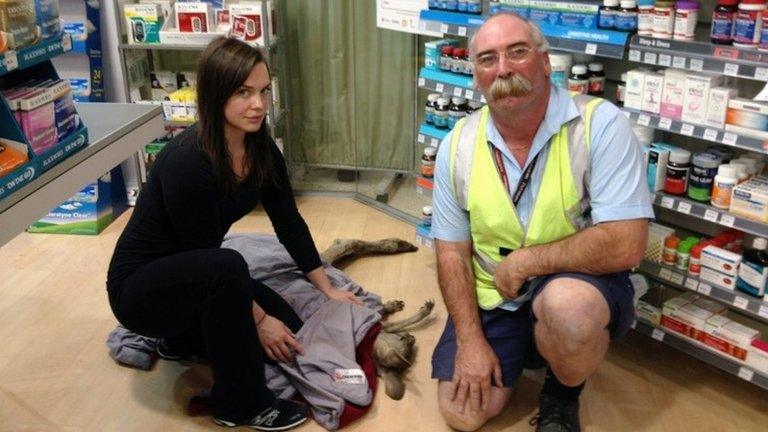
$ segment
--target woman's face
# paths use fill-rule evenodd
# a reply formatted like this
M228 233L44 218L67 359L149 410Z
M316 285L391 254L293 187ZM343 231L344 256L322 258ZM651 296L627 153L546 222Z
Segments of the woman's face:
M259 130L264 120L270 96L270 77L265 63L258 63L251 71L244 83L231 95L224 108L225 122L225 129L232 129L243 132L255 132Z

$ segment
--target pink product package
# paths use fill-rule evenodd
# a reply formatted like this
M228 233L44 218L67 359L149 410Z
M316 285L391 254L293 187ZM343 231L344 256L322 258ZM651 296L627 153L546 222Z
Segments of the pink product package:
M20 100L27 94L34 90L33 89L25 88L15 88L13 89L3 90L2 93L3 97L5 98L13 114L16 121L21 128L21 121Z
M30 144L35 154L39 155L55 145L58 141L55 123L55 112L52 93L44 89L40 89L24 96L20 101L21 119L22 129Z

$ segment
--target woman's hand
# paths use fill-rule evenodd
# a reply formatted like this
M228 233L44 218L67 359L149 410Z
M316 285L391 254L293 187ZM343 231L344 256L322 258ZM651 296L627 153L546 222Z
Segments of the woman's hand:
M289 328L281 321L267 314L257 325L257 330L260 342L268 357L274 361L291 362L294 357L294 352L304 356L305 352Z
M327 297L332 300L336 300L341 302L352 303L360 306L364 306L363 302L359 299L352 293L347 291L331 288L324 292Z

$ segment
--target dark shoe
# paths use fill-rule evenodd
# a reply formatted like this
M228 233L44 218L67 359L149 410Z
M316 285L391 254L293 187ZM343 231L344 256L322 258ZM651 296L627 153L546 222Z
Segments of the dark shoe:
M264 431L281 431L290 429L301 424L307 420L309 413L307 407L303 404L282 399L277 399L274 406L266 409L249 421L243 422L236 422L213 417L214 422L220 426L233 427L242 425L247 426L253 429Z
M157 340L156 352L159 357L165 360L173 361L180 360L186 357L188 353L178 347L174 347L167 339L162 338Z
M540 397L540 405L539 412L530 420L529 424L536 427L536 432L580 432L579 411L579 404L578 400L567 400L543 394Z

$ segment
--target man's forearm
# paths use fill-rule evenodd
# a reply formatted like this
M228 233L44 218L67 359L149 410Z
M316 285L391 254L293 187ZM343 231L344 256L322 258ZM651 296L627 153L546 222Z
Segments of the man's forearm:
M457 342L459 343L483 336L482 328L479 317L473 270L471 266L471 246L459 248L450 243L437 241L436 246L438 262L438 279L443 298L454 325L456 332Z
M530 277L565 272L576 272L599 275L625 270L637 265L642 258L647 242L647 220L639 219L601 224L588 228L562 240L547 244L528 247L520 250L522 263Z

